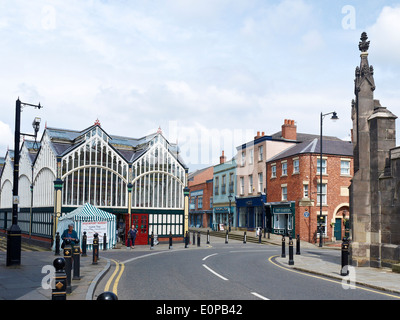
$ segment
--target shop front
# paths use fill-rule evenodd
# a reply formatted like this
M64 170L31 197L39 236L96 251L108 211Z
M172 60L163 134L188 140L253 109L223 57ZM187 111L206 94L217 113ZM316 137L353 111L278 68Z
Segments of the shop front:
M265 224L265 215L264 204L266 200L266 194L260 194L262 195L251 197L244 197L236 198L237 218L238 225L236 226L239 228L245 228L249 230L254 230L258 227L264 228Z
M295 204L294 200L289 202L271 202L265 203L266 215L266 221L267 231L274 234L278 234L295 237Z

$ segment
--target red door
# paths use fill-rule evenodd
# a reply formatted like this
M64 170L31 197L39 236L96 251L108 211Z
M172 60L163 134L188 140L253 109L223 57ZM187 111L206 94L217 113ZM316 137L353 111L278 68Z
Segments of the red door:
M132 214L132 225L136 226L137 232L136 238L135 242L135 245L147 245L148 243L148 215L146 214Z

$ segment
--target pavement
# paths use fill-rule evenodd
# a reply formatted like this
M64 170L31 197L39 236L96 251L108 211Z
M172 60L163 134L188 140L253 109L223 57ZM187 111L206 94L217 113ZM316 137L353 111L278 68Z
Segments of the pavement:
M340 276L341 266L340 254L334 255L339 259L329 258L324 254L332 250L341 250L337 243L327 244L321 248L313 244L301 242L300 255L295 254L296 250L294 245L293 265L289 265L288 248L286 244L286 257L276 256L273 261L285 268L289 268L293 270L344 281L351 285L362 285L372 288L400 294L400 273L394 272L388 268L349 267L349 276ZM57 256L51 251L28 251L21 251L21 265L6 267L6 251L0 251L0 300L51 300L52 290L47 288L50 276L49 270ZM96 286L111 267L110 260L102 256L102 251L100 251L98 264L92 265L92 252L85 257L80 258L81 267L80 272L81 280L71 280L71 293L67 295L67 300L93 300ZM281 246L281 236L271 234L269 239L264 237L261 245L268 244ZM167 243L154 246L153 251L169 250ZM135 246L135 251L150 251L150 246ZM211 237L210 244L223 242L223 238ZM206 244L205 236L201 235L201 248L205 248ZM174 243L172 248L185 248L183 243ZM247 238L256 236L251 232L247 232ZM124 246L120 249L115 249L107 251L127 250ZM239 240L229 240L230 244L234 242L240 243ZM231 233L242 234L244 232L232 231ZM189 248L200 249L196 246L190 245Z

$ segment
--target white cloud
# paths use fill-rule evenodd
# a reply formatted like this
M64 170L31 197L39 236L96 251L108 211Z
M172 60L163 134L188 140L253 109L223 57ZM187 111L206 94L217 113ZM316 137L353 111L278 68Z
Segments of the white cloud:
M0 122L0 149L5 150L10 149L14 149L14 144L13 140L14 140L12 131L9 125L1 121ZM4 154L0 154L0 157L4 157L6 155Z
M392 67L394 64L400 67L400 6L398 5L394 7L385 6L374 24L367 29L368 36L371 43L369 51L376 61L377 61L381 64Z

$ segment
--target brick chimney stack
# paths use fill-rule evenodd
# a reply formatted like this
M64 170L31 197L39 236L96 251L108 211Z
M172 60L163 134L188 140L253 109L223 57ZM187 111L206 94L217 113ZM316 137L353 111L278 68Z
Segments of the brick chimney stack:
M264 136L265 134L265 132L262 132L260 135L260 131L257 131L257 134L254 138L254 140L258 139Z
M222 151L222 155L220 157L220 164L222 164L226 162L226 156L224 156L224 151Z
M297 138L297 127L295 124L294 120L285 119L284 122L284 124L282 126L282 138L289 140L296 140Z

